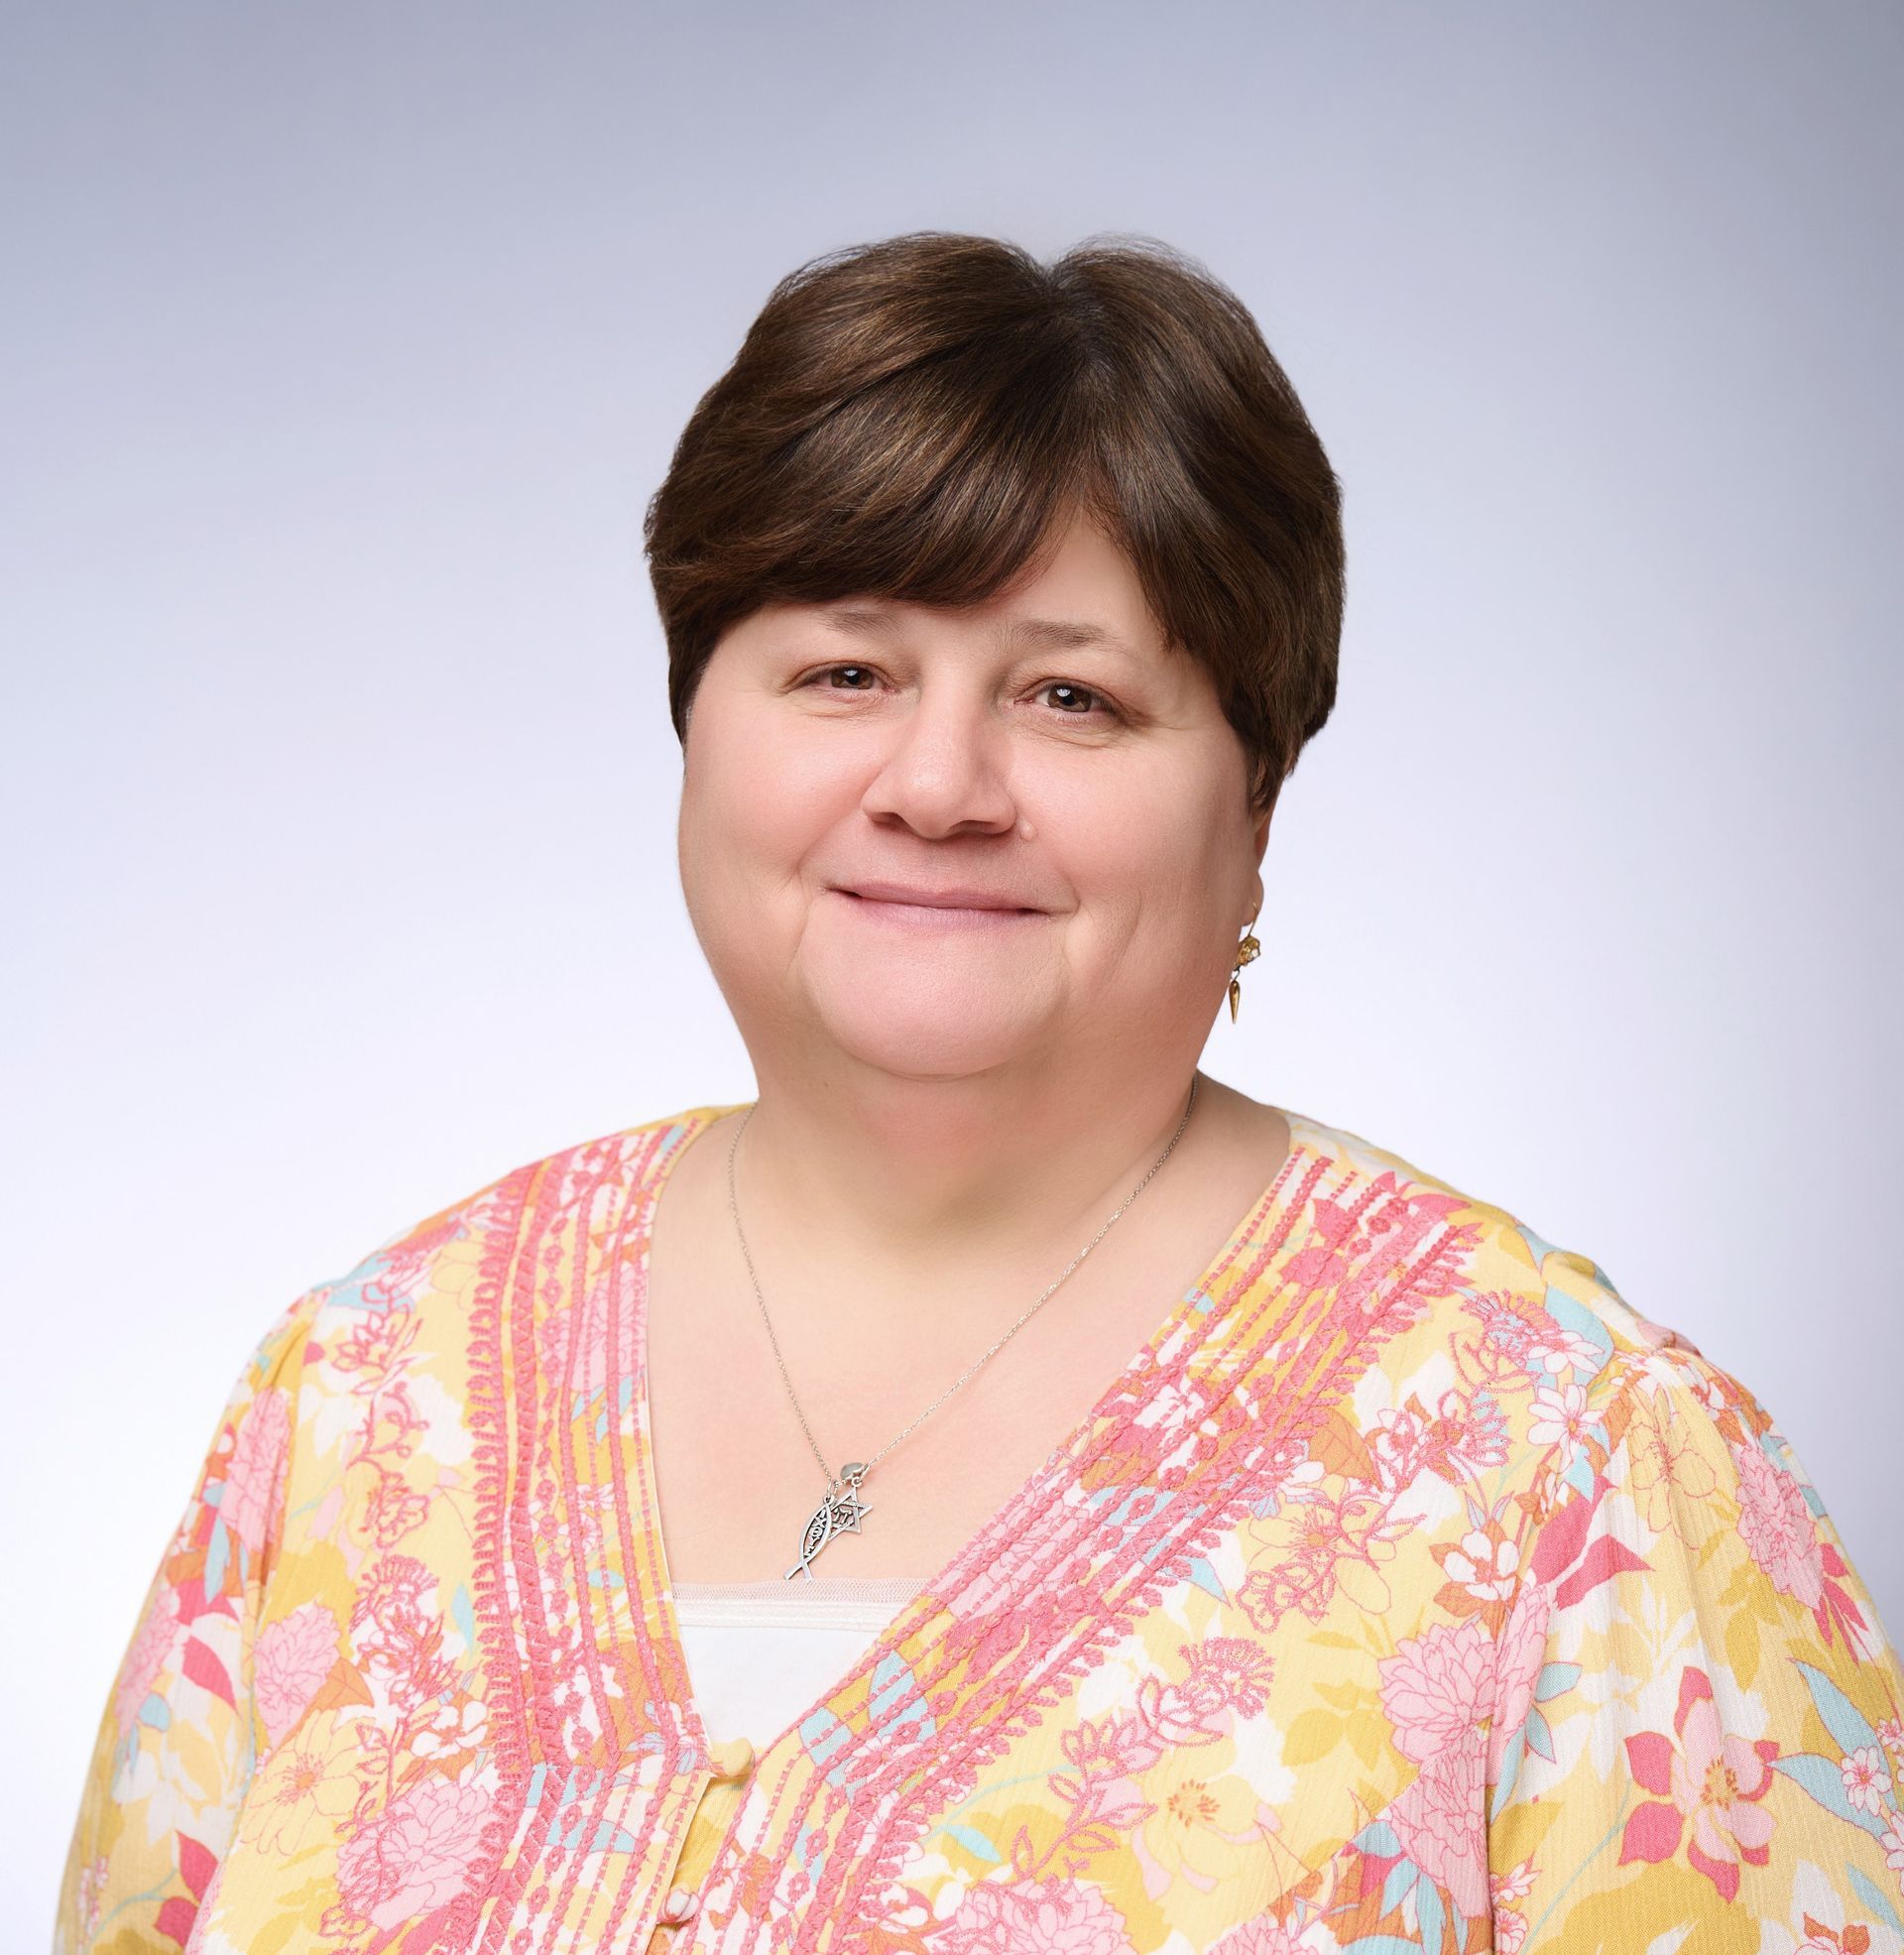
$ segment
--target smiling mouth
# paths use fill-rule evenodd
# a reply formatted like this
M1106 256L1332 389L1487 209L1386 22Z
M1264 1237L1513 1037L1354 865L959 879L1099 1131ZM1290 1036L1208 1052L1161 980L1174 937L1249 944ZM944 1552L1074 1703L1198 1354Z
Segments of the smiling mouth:
M935 903L881 896L866 896L851 889L839 888L833 892L849 900L862 913L883 921L922 928L978 928L1010 926L1042 916L1046 913L1030 908Z

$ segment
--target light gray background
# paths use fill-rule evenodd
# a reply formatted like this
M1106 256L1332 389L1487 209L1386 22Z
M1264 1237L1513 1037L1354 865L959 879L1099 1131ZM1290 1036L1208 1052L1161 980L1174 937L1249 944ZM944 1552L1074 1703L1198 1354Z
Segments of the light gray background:
M1190 249L1250 304L1314 417L1345 484L1352 584L1338 713L1284 792L1242 1023L1217 1022L1206 1064L1250 1093L1357 1132L1597 1259L1626 1295L1757 1391L1812 1471L1892 1634L1904 1633L1904 1539L1898 1524L1900 955L1899 347L1900 15L1876 6L1689 5L368 7L13 6L3 22L0 619L6 656L6 1404L8 1741L0 1819L25 1914L50 1911L91 1735L138 1605L243 1358L279 1308L406 1225L549 1149L753 1088L679 900L671 841L679 769L637 530L682 422L777 277L817 251L917 226L985 230L1050 254L1093 231L1141 231Z

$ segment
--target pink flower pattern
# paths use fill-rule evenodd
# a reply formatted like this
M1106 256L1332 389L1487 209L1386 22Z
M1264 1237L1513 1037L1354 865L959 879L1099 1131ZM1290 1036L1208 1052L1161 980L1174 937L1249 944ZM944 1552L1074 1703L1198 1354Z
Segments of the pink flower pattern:
M115 1684L114 1709L120 1740L125 1738L171 1658L180 1632L178 1593L168 1586L158 1589L141 1619Z
M290 1436L289 1401L285 1392L273 1389L258 1394L241 1422L227 1470L220 1515L229 1530L254 1554L263 1547L277 1509Z
M1401 1640L1395 1656L1379 1660L1380 1702L1393 1728L1393 1742L1405 1758L1423 1764L1460 1745L1476 1724L1491 1692L1495 1668L1494 1645L1476 1619L1470 1618L1455 1626L1437 1624L1421 1637Z
M274 1749L296 1726L331 1670L339 1650L339 1624L323 1603L308 1602L267 1627L258 1639L254 1687L269 1743Z
M1644 1788L1662 1797L1638 1806L1626 1821L1620 1859L1660 1861L1676 1855L1684 1838L1688 1860L1729 1901L1738 1894L1742 1865L1766 1865L1775 1820L1762 1804L1773 1782L1769 1766L1780 1750L1774 1741L1748 1742L1725 1730L1707 1673L1689 1664L1682 1672L1674 1728L1677 1746L1658 1733L1638 1734L1625 1741L1635 1777Z
M981 1885L969 1891L957 1914L931 1940L932 1955L1132 1955L1132 1946L1121 1917L1098 1890L1072 1882L1048 1879L1036 1882Z
M1824 1568L1814 1518L1794 1477L1775 1466L1757 1444L1736 1444L1732 1449L1741 1501L1737 1525L1754 1560L1778 1590L1795 1597L1809 1609L1817 1606L1824 1588Z
M478 1784L429 1776L399 1797L346 1843L337 1858L339 1891L346 1907L387 1932L455 1898L461 1893L481 1843L490 1808L489 1794Z

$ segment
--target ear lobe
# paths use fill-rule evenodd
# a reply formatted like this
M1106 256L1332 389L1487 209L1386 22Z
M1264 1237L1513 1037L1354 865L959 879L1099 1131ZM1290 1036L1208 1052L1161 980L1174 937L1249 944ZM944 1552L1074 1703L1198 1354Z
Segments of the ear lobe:
M1269 795L1267 804L1254 816L1252 827L1256 861L1259 865L1263 857L1275 809L1279 804L1282 783L1278 781Z
M1274 811L1274 802L1270 807L1262 812L1255 821L1253 833L1255 860L1259 867L1264 856Z

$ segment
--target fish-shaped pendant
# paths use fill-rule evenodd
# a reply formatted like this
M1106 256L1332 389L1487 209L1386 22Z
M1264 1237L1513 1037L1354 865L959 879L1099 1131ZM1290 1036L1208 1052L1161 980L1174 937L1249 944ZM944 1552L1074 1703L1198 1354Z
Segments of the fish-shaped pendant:
M784 1573L783 1580L803 1571L809 1580L813 1579L811 1561L842 1532L861 1532L861 1519L872 1510L857 1499L858 1489L867 1469L862 1462L849 1462L829 1485L826 1493L803 1529L798 1561Z

